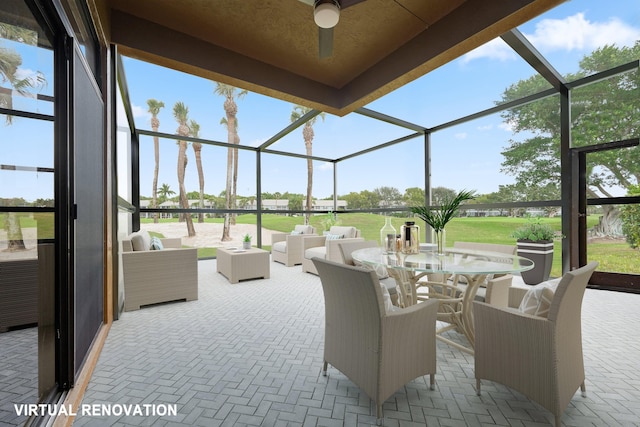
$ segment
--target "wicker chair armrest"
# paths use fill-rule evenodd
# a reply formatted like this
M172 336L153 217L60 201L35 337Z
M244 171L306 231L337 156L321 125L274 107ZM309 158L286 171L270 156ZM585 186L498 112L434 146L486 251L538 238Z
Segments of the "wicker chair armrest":
M180 238L162 238L161 241L165 249L170 248L182 248L182 239Z
M287 240L287 237L291 234L285 233L272 233L271 236L271 242L272 244L278 242Z
M340 243L349 242L364 241L364 239L359 237L354 238L348 238L332 240L326 240L326 259L337 262L342 263L343 259L340 249L339 245Z
M311 234L299 234L297 235L289 235L286 237L287 247L287 252L292 253L302 253L303 249L303 241L308 238L313 237L319 237Z

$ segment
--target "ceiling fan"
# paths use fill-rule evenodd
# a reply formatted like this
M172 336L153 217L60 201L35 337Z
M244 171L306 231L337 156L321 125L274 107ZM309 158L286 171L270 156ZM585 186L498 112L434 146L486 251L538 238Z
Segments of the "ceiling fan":
M304 3L314 7L314 19L319 31L319 57L323 59L331 56L333 52L333 29L339 20L340 11L365 0L298 0Z

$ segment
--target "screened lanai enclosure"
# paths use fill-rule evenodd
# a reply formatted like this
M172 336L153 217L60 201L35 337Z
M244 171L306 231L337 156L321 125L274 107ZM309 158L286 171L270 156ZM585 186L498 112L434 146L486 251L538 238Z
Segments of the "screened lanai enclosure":
M162 67L122 55L118 55L118 168L121 234L140 228L185 239L185 244L199 247L200 258L215 257L217 247L238 243L244 233L254 236L254 245L270 248L269 231L287 231L307 221L321 231L337 221L343 224L367 224L367 238L375 240L387 214L392 216L397 229L410 216L409 207L422 204L437 206L442 196L465 189L476 191L477 198L466 204L449 228L447 241L477 239L498 243L515 243L510 233L516 226L529 221L545 221L557 229L553 274L557 276L589 260L600 260L600 271L594 275L593 286L638 291L637 227L633 223L638 211L638 111L640 99L638 90L640 44L632 36L626 46L611 38L583 55L569 58L551 50L549 59L540 52L550 43L537 34L564 14L566 21L587 18L564 5L553 10L553 18L544 15L350 113L337 115ZM422 240L430 240L428 225L421 223ZM183 108L183 127L175 111L179 106ZM175 169L181 152L187 163ZM181 202L180 192L188 194Z
M114 320L122 314L121 240L141 228L155 236L180 237L184 246L197 248L199 260L215 258L220 247L238 246L246 234L254 246L270 249L272 232L288 232L307 222L321 233L335 223L357 226L366 240L377 240L387 217L398 231L406 220L417 221L421 243L432 239L428 226L410 215L411 206L436 206L462 189L475 192L447 226L447 245L460 241L515 244L514 229L531 222L545 223L555 229L553 277L594 260L600 262L590 287L638 293L640 289L640 10L636 2L581 0L429 0L342 0L339 21L330 38L315 25L310 1L288 0L184 1L154 0L3 0L0 4L0 236L0 425L48 421L17 414L13 404L61 401L86 384Z

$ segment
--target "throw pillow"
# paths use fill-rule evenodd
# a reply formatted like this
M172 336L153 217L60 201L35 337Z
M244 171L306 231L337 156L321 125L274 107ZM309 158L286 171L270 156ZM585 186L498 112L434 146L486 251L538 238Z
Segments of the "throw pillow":
M299 235L303 234L302 231L297 231L293 230L292 232L291 230L291 235Z
M344 236L344 238L353 238L358 237L357 235L357 231L355 227L347 226L332 226L330 229L329 233L332 234L339 234Z
M145 251L150 250L150 237L147 231L139 231L132 234L130 238L132 245L134 251Z
M554 289L547 283L541 283L541 284L533 286L526 293L519 307L519 311L528 314L546 318L548 315L550 307L554 294Z
M364 263L354 260L353 261L355 266L356 266L367 269L368 270L373 270L375 271L377 276L379 280L385 279L389 277L388 271L384 265L377 265L375 266L367 264L362 264Z
M387 313L400 310L400 308L396 306L393 305L389 292L385 285L381 283L380 285L381 287L384 304L385 312Z
M336 240L341 239L345 236L341 234L327 234L326 236L326 240Z
M294 231L297 231L301 233L299 234L313 234L314 230L312 226L304 225L296 225L294 229Z
M155 237L151 237L150 249L153 250L163 250L163 245L161 240L160 239L160 238L153 236Z

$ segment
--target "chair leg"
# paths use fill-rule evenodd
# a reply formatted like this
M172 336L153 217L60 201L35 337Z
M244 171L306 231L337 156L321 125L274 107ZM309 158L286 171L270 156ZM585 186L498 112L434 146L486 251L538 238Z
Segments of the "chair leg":
M555 426L557 427L561 427L561 419L562 415L560 414L555 416Z
M323 376L327 376L328 361L324 361L323 368Z
M586 386L584 381L583 381L580 387L581 391L581 394L583 398L585 398L587 397L586 390Z
M480 380L478 377L476 380L476 392L477 396L480 396L481 394L481 385Z
M430 374L430 388L431 390L435 390L435 374Z

